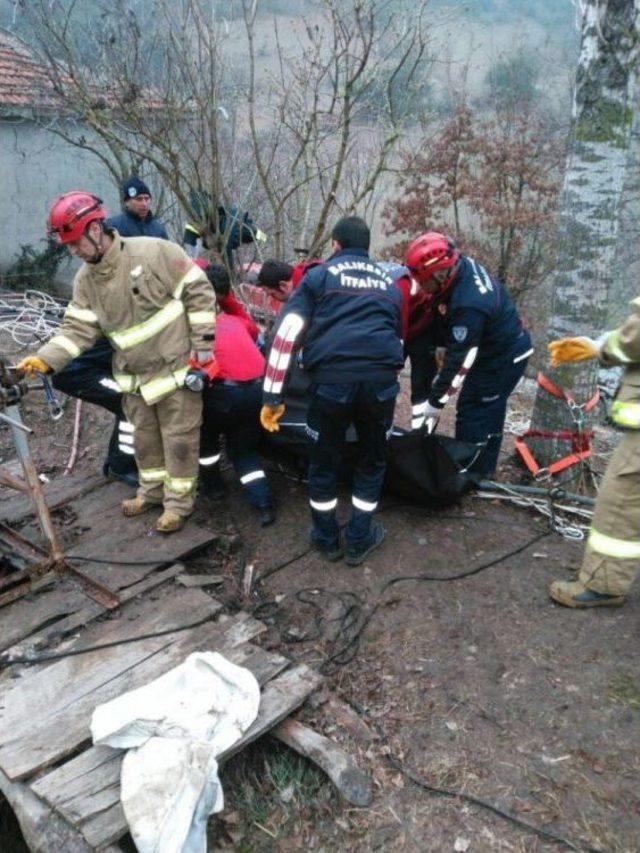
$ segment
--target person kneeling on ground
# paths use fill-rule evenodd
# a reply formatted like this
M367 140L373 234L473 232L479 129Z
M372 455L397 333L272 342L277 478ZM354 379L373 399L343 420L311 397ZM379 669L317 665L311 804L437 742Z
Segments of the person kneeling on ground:
M271 524L276 520L274 502L258 449L262 436L259 419L265 361L256 344L259 329L242 304L231 291L229 275L224 266L199 260L195 262L203 268L216 293L219 307L213 352L216 366L216 376L205 389L203 395L203 422L200 445L201 484L204 494L213 499L222 497L224 485L220 473L220 434L224 434L226 450L251 505L258 509L263 527Z

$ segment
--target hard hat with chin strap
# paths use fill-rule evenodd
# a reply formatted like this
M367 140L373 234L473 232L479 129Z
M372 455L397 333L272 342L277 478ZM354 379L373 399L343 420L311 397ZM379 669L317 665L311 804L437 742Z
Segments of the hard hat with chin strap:
M451 285L455 277L460 256L460 252L451 238L438 232L426 232L413 240L409 245L405 254L405 264L419 284L423 284L433 277L434 272L445 271L449 272L440 284L439 293L444 293Z
M105 220L107 215L102 205L102 200L94 194L83 191L70 191L60 196L51 206L48 219L48 233L62 244L66 244L79 240L85 233L87 227L95 220Z

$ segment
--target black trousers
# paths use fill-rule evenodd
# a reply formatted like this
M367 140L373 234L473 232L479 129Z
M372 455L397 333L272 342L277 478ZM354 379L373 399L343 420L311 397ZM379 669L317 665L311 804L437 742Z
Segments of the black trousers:
M388 440L392 427L395 402L399 389L398 381L386 381L380 382L366 381L342 384L317 384L311 387L311 398L307 418L307 434L310 440L309 491L311 513L313 525L312 536L321 547L330 548L338 544L339 530L336 515L338 482L342 464L347 430L352 424L355 428L357 436L352 492L352 509L346 532L347 545L361 547L369 538L372 517L377 505L384 479L387 464Z
M220 456L220 434L224 435L227 454L252 505L259 508L271 507L272 498L269 486L258 449L263 437L259 419L259 414L262 403L262 380L233 383L224 380L214 382L203 394L203 422L201 430L200 453L201 474L206 478L209 472L217 469Z
M52 382L54 388L70 396L84 400L107 409L115 415L115 424L110 438L106 461L104 467L119 473L136 472L136 467L133 452L133 434L122 408L122 395L115 385L112 372L112 362L113 350L107 339L103 338L82 354L74 359L61 371L53 375Z

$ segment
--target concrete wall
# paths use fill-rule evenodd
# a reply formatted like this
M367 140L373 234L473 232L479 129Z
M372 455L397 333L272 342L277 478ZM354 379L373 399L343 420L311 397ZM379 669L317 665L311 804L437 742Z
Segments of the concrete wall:
M48 209L55 197L71 189L84 189L97 193L104 201L109 213L116 213L120 209L117 189L105 167L96 156L73 146L27 119L0 119L0 270L5 271L18 255L21 245L28 244L43 250ZM62 280L71 280L73 273L72 264L62 264L59 275Z

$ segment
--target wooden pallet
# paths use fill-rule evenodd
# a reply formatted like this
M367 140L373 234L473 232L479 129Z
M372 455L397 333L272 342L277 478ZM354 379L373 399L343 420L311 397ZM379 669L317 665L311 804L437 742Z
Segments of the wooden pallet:
M169 580L156 590L158 598L129 601L122 606L120 617L90 626L66 646L68 650L121 641L131 637L190 624L195 626L158 637L79 655L24 670L20 679L3 679L0 689L0 788L14 806L19 792L33 800L30 809L23 801L16 811L28 841L35 850L34 831L41 850L104 850L128 831L119 798L119 778L123 750L91 746L89 725L94 706L145 684L182 662L193 651L217 651L233 662L249 668L263 688L258 719L228 754L235 752L270 729L296 709L318 685L321 677L305 666L289 667L289 660L250 643L265 627L243 611L232 617L219 616L220 604L201 590L186 589ZM33 801L43 813L57 817L57 832L48 835L48 820L32 822ZM65 848L60 847L60 823L65 829Z
M262 690L258 719L221 761L267 732L318 763L350 802L365 806L371 799L370 781L338 746L287 717L301 705L322 680L316 672L253 644L266 627L244 611L231 616L223 614L221 603L199 586L186 586L175 581L186 569L180 559L216 540L216 532L190 524L170 538L152 533L153 515L124 520L120 513L120 501L128 492L122 484L101 484L87 493L86 480L79 479L76 492L67 485L59 495L66 523L64 544L73 554L99 556L107 562L83 564L83 570L118 593L122 605L111 612L84 595L73 579L46 578L40 589L0 609L0 646L6 660L55 652L67 655L58 660L27 665L16 663L0 670L0 790L13 807L30 849L51 853L83 853L120 850L116 842L128 831L119 796L122 750L91 746L89 724L94 707L151 681L181 663L192 651L216 651L255 674ZM37 544L38 529L27 522L20 533ZM117 561L144 561L145 565L125 566ZM97 646L104 647L75 655L69 653Z

